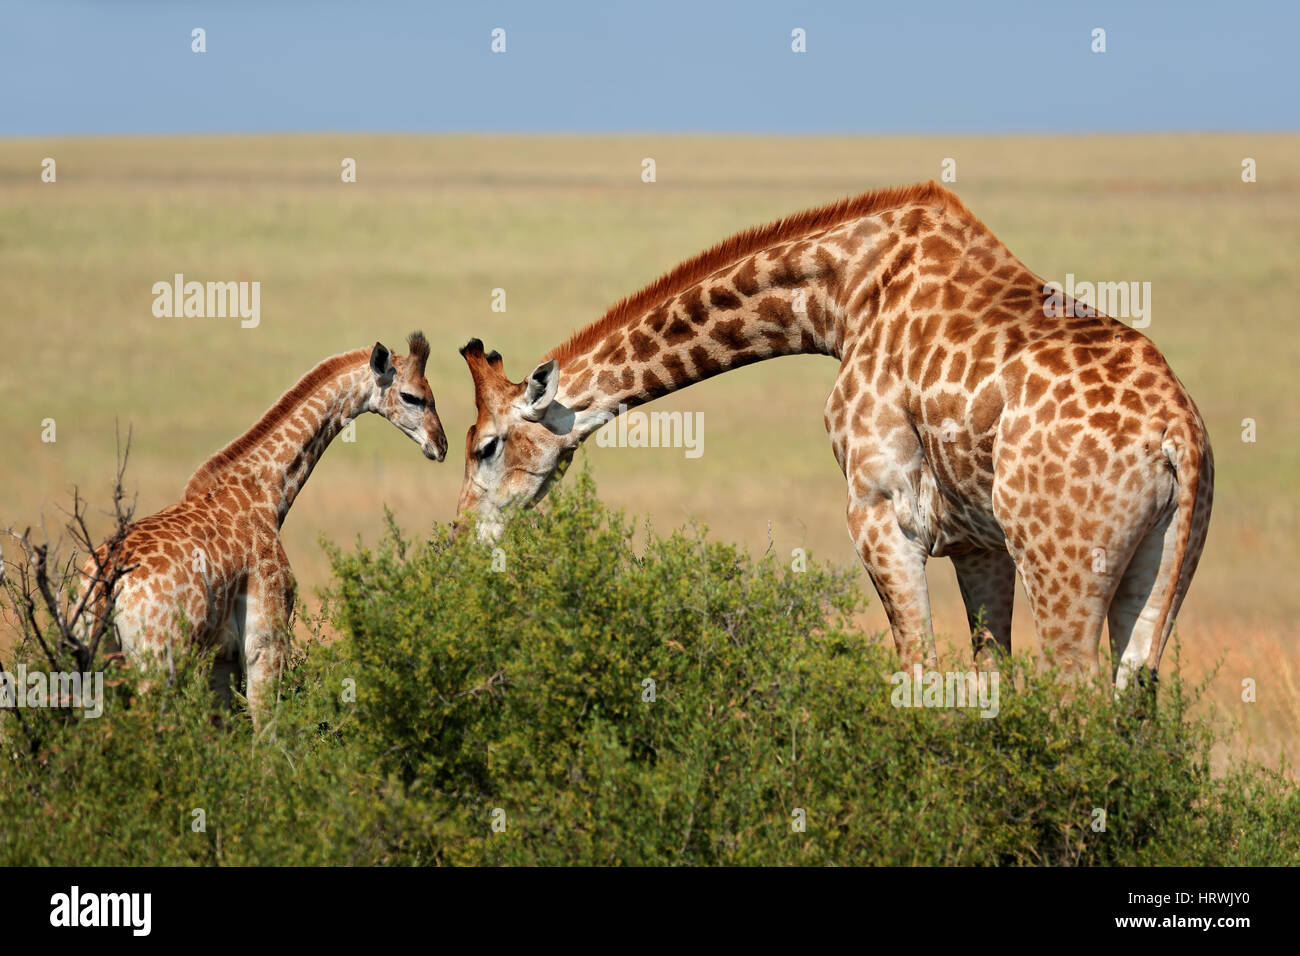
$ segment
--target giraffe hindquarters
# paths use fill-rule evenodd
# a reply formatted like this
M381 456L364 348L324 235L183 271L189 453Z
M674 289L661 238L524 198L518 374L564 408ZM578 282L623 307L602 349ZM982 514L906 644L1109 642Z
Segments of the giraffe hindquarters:
M204 619L182 599L167 600L172 591L167 591L162 598L152 591L148 577L132 575L127 578L116 601L114 613L112 643L132 665L144 668L165 666L167 661L176 651L176 638L183 633L202 629L190 623L197 618L200 622Z
M1095 439L1090 454L1077 454L1067 466L1052 462L1037 469L1037 497L1025 495L1026 478L1011 468L1019 459L1009 454L1005 465L1000 461L992 495L993 508L1022 579L1044 656L1071 676L1101 676L1098 648L1109 618L1112 646L1124 645L1117 658L1143 659L1138 644L1150 649L1151 641L1143 637L1141 619L1149 600L1158 615L1164 593L1154 594L1162 573L1166 535L1177 512L1178 481L1159 443L1149 439L1105 454Z

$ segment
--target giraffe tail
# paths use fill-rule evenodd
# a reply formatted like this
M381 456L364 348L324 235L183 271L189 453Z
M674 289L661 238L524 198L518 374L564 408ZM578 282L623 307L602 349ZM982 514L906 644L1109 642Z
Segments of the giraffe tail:
M1202 431L1180 424L1166 432L1160 448L1174 471L1177 490L1176 503L1174 553L1153 638L1145 665L1152 674L1157 672L1164 648L1172 629L1172 614L1182 592L1180 586L1190 539L1204 461Z

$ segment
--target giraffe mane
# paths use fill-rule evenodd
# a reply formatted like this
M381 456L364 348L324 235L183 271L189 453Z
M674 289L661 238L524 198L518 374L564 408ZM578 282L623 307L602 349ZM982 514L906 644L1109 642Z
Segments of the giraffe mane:
M210 458L196 470L186 485L184 497L210 489L225 467L240 458L259 443L323 383L336 377L343 371L369 362L370 349L361 349L327 358L308 371L267 410L253 426Z
M648 311L657 304L680 293L714 273L770 246L822 232L850 220L915 203L938 203L969 216L969 212L955 194L931 180L908 186L881 188L794 214L767 224L742 230L701 253L684 261L639 291L618 301L597 321L579 330L563 343L548 353L544 359L556 358L562 367L566 361L588 350L615 330Z

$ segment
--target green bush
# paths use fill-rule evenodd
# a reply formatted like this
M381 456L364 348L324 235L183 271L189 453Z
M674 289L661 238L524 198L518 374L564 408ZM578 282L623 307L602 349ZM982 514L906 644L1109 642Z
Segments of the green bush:
M107 673L103 716L94 719L52 710L33 710L5 712L0 734L4 748L0 777L0 865L377 864L412 860L403 843L405 804L384 781L369 776L356 751L340 744L334 709L321 689L328 676L328 650L322 647L314 660L298 659L283 683L281 704L274 724L256 736L246 715L226 712L210 691L207 659L197 654L180 654L173 679L155 677L147 688L137 673L111 665Z
M638 549L632 523L601 505L585 473L556 490L545 508L520 516L494 548L438 528L427 541L409 542L393 524L377 548L333 549L335 643L313 640L294 657L272 724L256 735L243 714L219 716L198 656L184 654L173 677L154 676L147 690L133 672L111 667L104 717L90 720L45 710L0 715L0 863L195 864L1293 864L1300 855L1300 796L1282 775L1248 765L1216 777L1208 761L1215 734L1186 713L1195 693L1167 674L1156 712L1137 718L1131 701L1064 685L1022 660L1002 666L998 716L984 720L972 709L896 708L891 701L896 660L884 641L859 634L849 622L861 599L854 575L808 562L805 570L708 540L696 530L646 535ZM206 811L206 831L192 829L195 808Z
M437 533L427 544L411 545L394 529L379 550L333 554L346 662L359 687L356 742L426 804L439 824L427 855L453 863L724 864L1086 864L1295 862L1300 844L1300 798L1281 777L1254 768L1216 779L1209 770L1210 730L1187 717L1189 690L1168 677L1157 715L1140 720L1108 694L1065 690L1055 676L1018 661L1002 668L999 715L987 720L968 710L893 707L888 676L898 668L891 650L855 632L848 620L861 599L851 576L811 564L804 571L684 532L649 537L640 555L632 548L633 526L598 503L591 480L584 474L558 492L549 510L514 522L495 550ZM489 828L495 811L504 811L504 832ZM799 808L807 821L803 833L791 825Z

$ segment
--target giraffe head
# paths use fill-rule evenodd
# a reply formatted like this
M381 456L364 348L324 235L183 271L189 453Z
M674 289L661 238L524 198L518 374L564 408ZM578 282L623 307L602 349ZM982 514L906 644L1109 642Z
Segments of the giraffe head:
M514 383L504 373L501 355L495 351L484 355L483 343L475 338L459 351L467 363L474 381L477 419L467 432L465 472L458 507L458 517L470 512L476 517L479 537L493 540L502 532L506 515L514 507L527 507L543 499L554 479L564 472L579 442L574 413L555 400L559 379L558 363L553 359L539 364L524 382Z
M427 458L442 462L446 454L447 442L436 408L433 394L425 377L425 368L430 348L422 332L416 331L408 337L409 355L396 357L383 344L376 342L372 350L369 365L375 381L369 408L383 416L418 444Z

